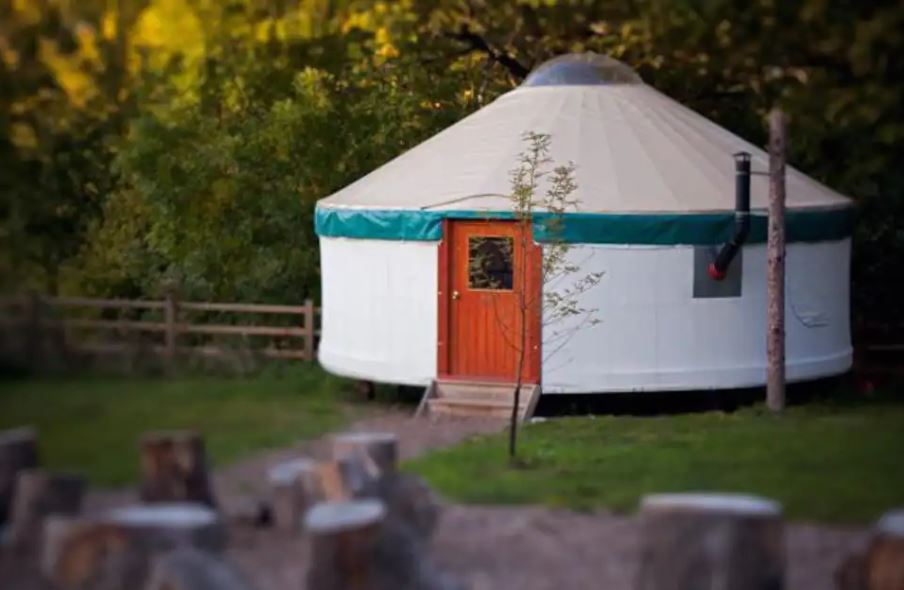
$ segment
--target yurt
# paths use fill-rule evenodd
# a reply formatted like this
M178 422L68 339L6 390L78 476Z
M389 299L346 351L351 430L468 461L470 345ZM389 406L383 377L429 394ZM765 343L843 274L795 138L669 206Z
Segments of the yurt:
M499 315L513 314L512 285L522 285L539 296L555 286L538 279L537 263L550 237L537 225L530 229L530 253L520 257L502 247L496 252L495 269L503 279L488 286L473 276L475 240L503 245L520 238L510 199L510 171L517 165L527 131L550 135L550 158L556 163L574 162L577 208L564 215L557 240L569 244L568 259L584 273L601 273L598 285L580 294L579 306L596 312L598 321L584 323L552 346L551 330L539 306L523 322L527 345L523 378L544 394L665 391L742 388L763 385L766 377L766 241L768 190L767 153L645 84L629 66L602 55L566 55L540 65L519 87L317 204L316 217L322 264L322 332L318 358L327 371L372 382L430 386L438 381L512 382L517 366L510 335L497 328ZM802 381L846 372L852 361L849 321L849 276L853 205L843 196L789 166L787 170L786 353L788 381Z

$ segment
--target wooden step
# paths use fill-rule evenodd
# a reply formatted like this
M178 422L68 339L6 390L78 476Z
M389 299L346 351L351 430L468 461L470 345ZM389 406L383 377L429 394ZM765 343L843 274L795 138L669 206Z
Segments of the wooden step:
M514 396L514 383L489 382L437 380L426 389L424 397L416 415L455 416L475 416L505 419L510 417ZM540 394L539 386L535 384L526 384L522 386L519 398L519 419L524 420L532 415Z
M456 416L460 417L467 416L505 419L511 416L512 402L489 400L477 400L436 398L427 401L428 412L435 416ZM525 410L526 404L521 404L519 414Z
M514 384L493 382L455 381L436 381L436 397L447 399L463 399L494 400L503 401L512 400L514 396ZM525 385L522 389L522 393L529 387Z

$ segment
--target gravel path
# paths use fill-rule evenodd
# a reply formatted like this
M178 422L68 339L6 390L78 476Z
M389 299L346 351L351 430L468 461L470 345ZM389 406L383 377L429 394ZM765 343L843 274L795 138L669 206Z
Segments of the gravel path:
M444 507L432 550L439 565L464 581L470 590L558 590L592 588L630 589L637 565L639 527L636 518L603 512L583 513L539 507L473 506L450 504ZM304 540L273 530L231 525L229 555L260 590L301 590L307 557ZM795 523L787 526L789 588L796 590L825 590L834 587L833 573L843 559L866 542L863 529L833 527ZM352 430L390 431L398 434L403 459L477 435L501 430L501 422L482 420L411 420L409 412L380 411L352 425ZM261 497L265 490L267 469L274 464L299 455L321 457L326 453L328 438L304 442L289 448L265 452L216 471L213 482L224 510L228 512L248 497ZM96 510L136 500L133 491L93 491L88 498L88 510ZM9 588L38 589L44 586L24 578Z

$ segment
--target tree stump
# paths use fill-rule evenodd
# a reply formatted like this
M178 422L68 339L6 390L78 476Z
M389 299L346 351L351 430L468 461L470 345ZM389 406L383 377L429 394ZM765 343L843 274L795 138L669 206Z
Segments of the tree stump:
M23 470L37 467L38 461L36 438L34 430L30 428L25 427L10 430L0 431L0 529L8 521L12 508L17 476Z
M193 547L212 552L221 552L225 547L224 531L218 516L212 509L196 504L156 504L132 506L115 510L93 518L54 518L47 523L41 559L41 569L45 577L62 588L69 590L128 590L144 587L152 560L163 553L181 547Z
M866 562L868 586L869 590L904 590L904 508L884 514L876 526L874 535L867 552Z
M858 552L848 557L837 570L835 575L836 589L841 590L904 590L904 508L884 514L875 526L871 538L865 553Z
M372 484L377 478L368 473L363 465L358 459L351 457L320 462L317 466L317 475L320 496L323 500L333 502L349 501L363 496L366 488Z
M317 468L320 492L318 498L323 501L336 502L365 499L377 499L383 502L387 510L387 520L410 527L419 538L426 539L430 537L436 526L439 514L439 502L430 487L420 478L414 475L394 472L378 477L374 477L365 471L364 466L355 458L347 457L340 460L329 461L320 463Z
M140 498L147 503L163 502L196 502L215 507L215 502L209 479L203 439L197 433L186 431L148 433L141 439L140 448L142 480L140 487Z
M419 476L403 473L397 473L377 480L364 491L366 497L373 497L381 500L387 508L387 521L409 528L416 538L421 541L427 541L432 535L438 522L440 507L438 499L431 488Z
M347 502L324 503L314 506L305 516L305 529L309 537L311 561L307 575L307 590L375 590L374 556L380 528L386 513L385 508L381 502L374 500L362 500Z
M348 458L358 460L372 477L378 477L396 472L398 457L398 437L392 433L352 432L336 435L333 440L333 458L339 460Z
M640 508L641 528L641 561L637 586L638 590L691 590L701 588L725 588L733 590L778 590L784 587L784 538L781 507L775 502L751 496L724 494L664 494L645 497Z
M74 515L80 512L84 487L84 479L70 474L52 473L37 469L31 469L20 472L16 485L10 526L14 543L21 548L39 546L45 519L52 515Z
M322 503L309 510L305 518L305 526L308 536L311 556L306 587L310 590L462 590L463 586L436 568L428 552L428 545L411 527L399 521L390 520L384 504L375 498L348 502Z
M309 459L298 459L274 466L268 473L268 479L270 490L273 522L277 528L288 531L297 531L301 529L305 512L316 503L322 499L322 495L317 463Z
M251 590L251 585L231 564L220 557L192 548L181 548L161 556L154 561L148 583L144 590Z

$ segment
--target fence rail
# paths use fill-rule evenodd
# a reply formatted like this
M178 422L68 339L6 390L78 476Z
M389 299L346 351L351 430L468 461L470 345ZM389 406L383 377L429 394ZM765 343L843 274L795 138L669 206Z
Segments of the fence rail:
M68 350L96 354L114 354L129 350L129 341L109 341L108 335L147 335L157 340L142 349L170 359L185 353L211 357L229 354L230 349L211 343L210 337L218 336L266 339L265 345L254 348L255 353L269 358L303 360L313 360L320 331L317 326L320 310L310 299L301 305L284 305L241 303L181 301L173 295L161 300L136 300L75 297L52 297L30 295L0 299L0 325L32 334L51 328L62 331ZM227 320L241 320L244 316L289 317L281 322L264 322L259 318L251 318L263 323L231 323ZM205 321L188 321L187 315L216 316ZM71 317L80 313L91 317Z

